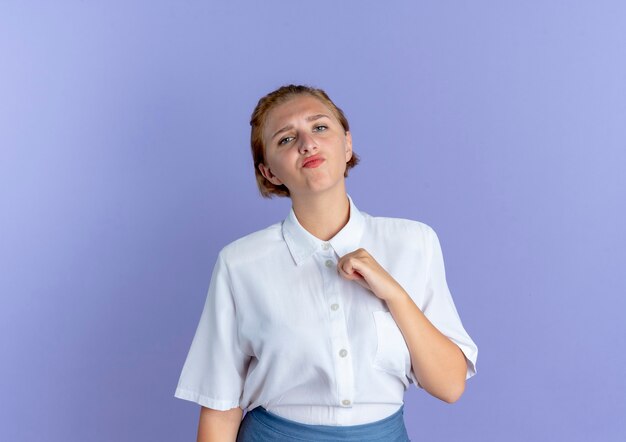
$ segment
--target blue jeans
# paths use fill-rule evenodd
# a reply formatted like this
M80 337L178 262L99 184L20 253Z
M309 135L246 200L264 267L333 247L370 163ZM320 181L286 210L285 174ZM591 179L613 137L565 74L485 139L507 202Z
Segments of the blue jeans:
M410 442L403 419L403 412L404 404L395 413L381 420L364 424L349 426L312 425L296 422L271 413L259 406L247 412L241 423L236 442L276 442L281 441L342 442L350 441L367 442Z

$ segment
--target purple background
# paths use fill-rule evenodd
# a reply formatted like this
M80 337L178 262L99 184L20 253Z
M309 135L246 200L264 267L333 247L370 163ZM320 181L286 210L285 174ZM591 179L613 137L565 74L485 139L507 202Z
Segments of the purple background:
M351 172L346 187L360 209L373 215L404 217L429 223L441 238L449 286L466 329L479 346L478 374L468 382L463 398L451 406L413 387L406 395L405 419L412 440L530 441L618 441L626 434L625 326L626 200L626 3L619 1L530 1L418 2L330 1L302 2L93 1L35 2L2 1L0 13L0 441L195 441L199 406L172 396L199 317L218 250L230 241L285 218L291 201L259 198L249 148L249 115L260 96L290 81L323 87L347 114L361 164Z

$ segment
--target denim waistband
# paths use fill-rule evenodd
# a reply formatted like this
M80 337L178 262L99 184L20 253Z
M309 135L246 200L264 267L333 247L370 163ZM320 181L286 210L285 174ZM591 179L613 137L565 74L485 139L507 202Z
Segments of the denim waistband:
M285 441L289 438L294 440L329 441L357 441L361 442L370 441L392 441L405 442L409 440L407 435L403 417L404 404L393 414L375 422L346 426L314 425L306 424L289 420L269 412L260 405L247 413L255 421L262 425L254 433L262 437L248 440L267 440L260 434L266 431L273 431L276 438L283 436ZM249 423L246 430L252 432ZM252 428L256 425L252 423Z

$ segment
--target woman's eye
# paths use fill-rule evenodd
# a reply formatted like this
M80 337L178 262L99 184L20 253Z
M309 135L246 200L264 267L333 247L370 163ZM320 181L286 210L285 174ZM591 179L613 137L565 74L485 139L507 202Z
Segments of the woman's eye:
M293 138L294 137L286 137L282 139L281 139L278 144L281 145L287 144L285 143L287 142Z
M325 131L327 128L327 126L323 125L319 125L315 127L316 130L321 131Z

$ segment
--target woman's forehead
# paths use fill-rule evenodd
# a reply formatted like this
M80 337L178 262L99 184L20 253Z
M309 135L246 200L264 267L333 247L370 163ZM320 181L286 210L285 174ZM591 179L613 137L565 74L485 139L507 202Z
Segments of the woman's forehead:
M295 97L291 98L283 103L276 105L273 109L268 112L265 124L265 136L271 136L272 130L277 130L289 124L291 120L302 118L304 119L309 116L322 114L327 116L332 119L336 119L332 111L323 102L309 94L303 94Z
M292 98L287 101L276 106L269 111L267 120L268 126L274 124L279 124L284 120L296 117L306 118L310 114L317 114L322 113L332 117L332 112L322 101L315 97L308 94L304 94Z

